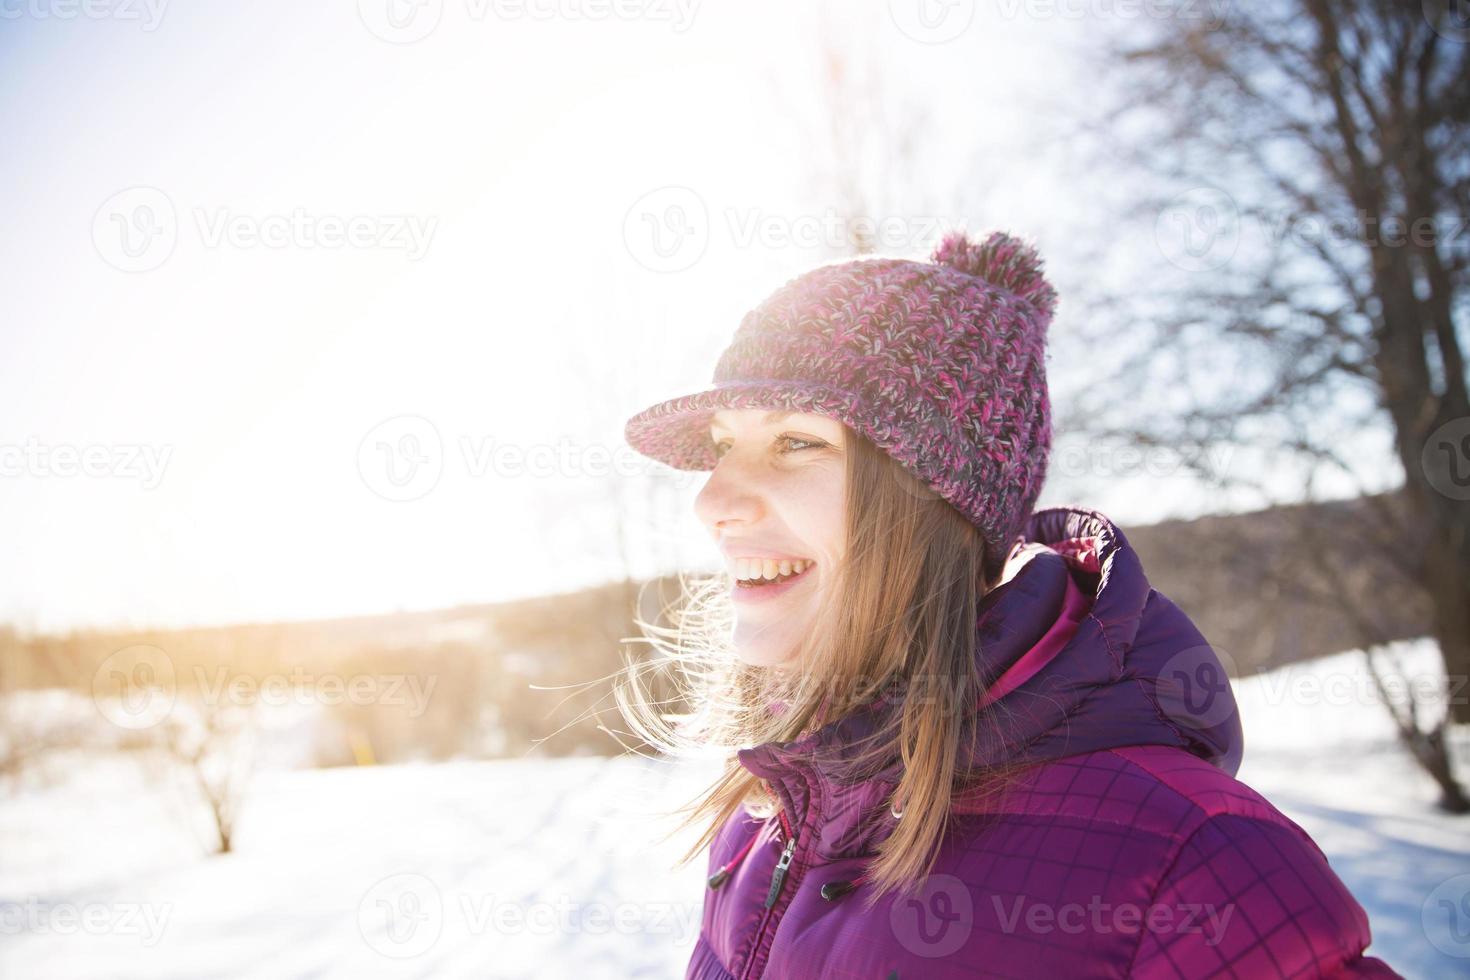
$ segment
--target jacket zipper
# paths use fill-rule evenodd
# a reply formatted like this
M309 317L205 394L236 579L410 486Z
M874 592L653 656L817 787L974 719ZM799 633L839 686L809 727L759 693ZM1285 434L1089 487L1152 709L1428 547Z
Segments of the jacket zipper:
M797 835L791 834L788 838L774 871L769 890L764 905L765 909L770 909L775 903L778 897L792 859L797 842Z
M787 834L787 839L781 855L773 874L771 884L765 901L763 914L756 930L755 938L745 969L741 974L742 980L748 980L756 958L760 951L767 927L774 914L773 908L779 898L792 863L799 836L789 825L785 810L781 809L778 813L783 831Z

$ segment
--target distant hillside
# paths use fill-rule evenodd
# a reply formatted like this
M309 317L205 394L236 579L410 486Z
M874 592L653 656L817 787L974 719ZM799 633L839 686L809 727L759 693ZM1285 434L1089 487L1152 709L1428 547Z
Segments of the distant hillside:
M644 619L655 620L662 604L678 596L677 579L617 584L532 599L317 621L132 632L83 631L62 636L24 637L0 628L0 690L64 687L88 692L100 664L115 652L145 643L167 653L181 693L198 692L225 679L282 676L311 686L325 676L344 679L409 677L430 695L428 709L416 715L386 704L334 704L330 710L345 734L325 762L351 761L347 741L365 742L376 759L497 755L618 753L619 745L597 725L623 730L609 693L608 677L620 667L620 651L646 657L646 646L620 647L621 638L638 635L629 615L641 587ZM1242 673L1363 646L1364 638L1340 606L1325 604L1312 593L1338 591L1353 612L1389 640L1421 636L1431 631L1429 606L1373 548L1384 525L1373 508L1394 509L1394 498L1367 499L1123 528L1156 589L1177 603ZM1316 536L1314 546L1295 546L1297 529L1306 527Z

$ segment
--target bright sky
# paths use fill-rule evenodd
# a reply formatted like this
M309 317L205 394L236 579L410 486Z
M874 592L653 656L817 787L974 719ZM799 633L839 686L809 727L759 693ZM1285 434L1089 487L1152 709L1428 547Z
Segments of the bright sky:
M195 5L97 0L89 17L67 0L20 0L3 6L0 189L8 224L0 249L6 279L0 328L0 617L33 628L205 623L363 613L501 599L578 586L622 574L608 481L585 476L601 452L625 454L620 424L645 403L703 385L744 309L831 250L784 241L819 222L823 136L815 95L817 27L790 4L445 0ZM1010 227L1045 244L1074 203L1031 168L997 162L1029 126L1024 95L1061 89L1066 68L1047 54L1079 24L954 8L977 18L954 37L899 1L839 4L849 29L866 35L953 146L921 162L940 189L989 174L985 214L942 213L979 227ZM628 558L642 575L705 556L686 504L699 482L688 480L678 528L637 509ZM492 452L554 450L572 450L550 475L528 475ZM914 240L887 250L920 257L933 242ZM585 10L624 11L595 21Z

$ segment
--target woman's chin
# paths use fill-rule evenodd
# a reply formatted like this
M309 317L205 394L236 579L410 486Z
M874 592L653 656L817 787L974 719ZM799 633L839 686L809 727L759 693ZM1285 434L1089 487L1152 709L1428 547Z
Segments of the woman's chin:
M733 643L736 654L742 662L754 667L778 667L793 661L796 654L796 639L788 635L789 630L780 628L746 629L737 626L734 634Z

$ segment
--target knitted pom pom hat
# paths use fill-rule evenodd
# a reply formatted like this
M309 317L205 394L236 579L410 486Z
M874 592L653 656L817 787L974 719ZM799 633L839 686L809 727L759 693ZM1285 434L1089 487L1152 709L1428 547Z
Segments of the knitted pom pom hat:
M828 415L864 435L976 525L987 543L986 578L995 582L1033 508L1045 476L1051 441L1050 411L1045 368L1045 336L1057 303L1056 291L1043 275L1041 258L1032 246L1000 230L978 242L957 231L946 234L927 262L869 257L821 265L790 280L745 315L718 362L711 387L652 405L626 420L625 439L640 453L679 470L712 470L717 462L709 427L712 414L720 409L773 408Z

